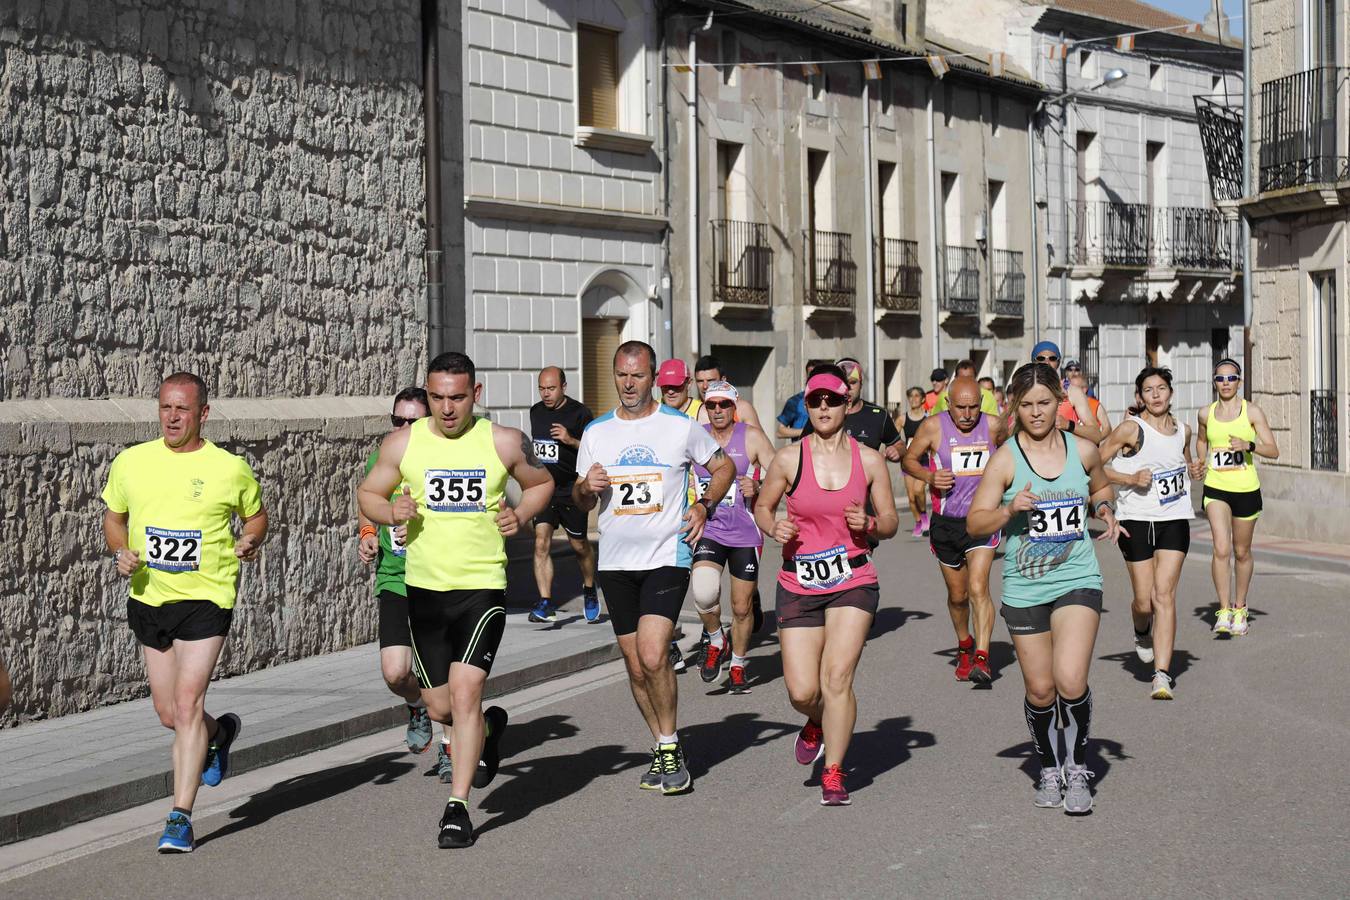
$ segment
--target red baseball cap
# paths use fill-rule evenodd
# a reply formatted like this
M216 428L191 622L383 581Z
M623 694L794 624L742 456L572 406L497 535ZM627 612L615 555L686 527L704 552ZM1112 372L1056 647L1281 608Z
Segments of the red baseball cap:
M688 368L682 359L675 358L664 361L659 368L656 379L657 387L678 387L684 385L689 379Z

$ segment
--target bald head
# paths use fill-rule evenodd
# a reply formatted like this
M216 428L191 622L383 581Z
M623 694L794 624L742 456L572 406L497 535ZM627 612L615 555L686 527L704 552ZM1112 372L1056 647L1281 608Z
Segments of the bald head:
M538 389L541 401L550 408L558 408L565 399L565 374L561 368L556 366L548 366L541 370L538 377Z
M968 431L974 428L980 416L981 397L979 385L972 377L965 376L954 379L948 391L948 406L951 417L956 425L963 431Z

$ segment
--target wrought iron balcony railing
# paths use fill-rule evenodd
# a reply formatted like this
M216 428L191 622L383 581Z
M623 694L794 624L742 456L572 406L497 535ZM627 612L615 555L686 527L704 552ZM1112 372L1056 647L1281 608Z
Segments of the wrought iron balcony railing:
M1260 93L1258 176L1258 191L1264 192L1306 185L1350 180L1350 157L1347 152L1346 117L1346 84L1350 69L1342 67L1318 67L1262 83Z
M1334 471L1338 470L1338 439L1337 414L1334 390L1312 390L1310 394L1311 456L1310 464L1312 469Z
M851 234L812 230L804 232L804 252L808 269L805 304L814 307L841 310L853 310L855 300L857 267L851 252Z
M991 254L991 260L993 279L993 294L991 310L995 315L1013 317L1022 317L1025 297L1025 275L1023 267L1023 255L1021 251L993 250Z
M1241 247L1234 226L1216 210L1200 207L1176 207L1106 201L1079 202L1070 209L1070 263L1078 265L1145 268L1150 267L1229 272L1234 271L1240 262Z
M941 310L960 315L974 315L978 313L980 292L980 281L978 263L978 252L976 248L946 245L944 259L943 295L941 299Z
M918 258L918 246L916 241L886 238L878 240L878 282L876 302L878 309L889 312L916 312L920 311L921 278L922 274Z
M767 308L771 305L773 252L768 241L768 230L766 224L725 219L712 221L714 266L713 294L715 301L725 304Z

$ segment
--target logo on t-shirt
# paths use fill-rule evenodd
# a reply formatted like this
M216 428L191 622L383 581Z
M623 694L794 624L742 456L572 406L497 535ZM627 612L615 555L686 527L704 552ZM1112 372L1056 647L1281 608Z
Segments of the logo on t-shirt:
M653 449L645 445L630 445L620 452L614 465L625 466L661 465L660 459Z
M190 480L191 490L190 499L195 501L201 499L204 491L204 481L199 478L194 478Z

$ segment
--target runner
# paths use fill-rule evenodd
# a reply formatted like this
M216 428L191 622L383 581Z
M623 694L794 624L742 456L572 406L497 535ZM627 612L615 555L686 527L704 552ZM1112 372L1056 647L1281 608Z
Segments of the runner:
M618 644L625 661L634 699L655 740L651 764L640 780L640 788L674 795L693 786L677 731L677 683L666 655L690 580L691 546L699 542L705 522L732 485L736 468L714 439L691 419L652 401L652 386L657 361L650 345L630 340L617 349L613 367L621 405L593 421L583 435L577 461L579 476L573 490L574 503L587 512L599 503L599 551L598 574ZM691 504L688 499L689 470L692 464L704 465L710 476L702 498Z
M980 379L977 384L980 398L980 411L989 415L997 415L998 405L992 389L992 379ZM967 378L975 380L977 368L972 360L962 360L957 365L955 371L955 379ZM950 388L941 392L936 399L929 413L930 415L947 411L949 404ZM983 385L986 380L990 383L988 389Z
M1057 428L1085 438L1099 444L1111 430L1110 422L1097 398L1088 396L1080 367L1075 363L1077 377L1071 377L1065 372L1061 382L1061 393L1065 394L1058 409ZM1058 346L1050 341L1041 341L1033 349L1033 362L1048 365L1058 374L1060 369L1061 356Z
M714 381L704 389L704 407L712 421L704 426L735 465L736 480L706 525L694 552L690 587L709 642L699 666L702 679L709 683L715 681L730 657L729 685L732 693L749 693L745 670L753 626L752 596L757 586L762 538L751 511L758 488L757 473L766 471L775 452L767 436L756 426L736 421L737 390L727 382ZM729 638L722 626L720 600L722 569L729 567L731 578L732 627ZM706 469L696 465L693 470L698 480L698 494L701 498L711 478Z
M845 413L850 389L840 366L819 366L807 383L806 397L813 433L798 444L776 451L755 507L755 521L763 533L782 543L784 564L778 578L777 611L785 681L793 707L807 717L795 745L796 761L807 766L824 756L821 805L849 805L842 766L856 720L857 706L852 686L856 667L879 603L879 590L868 538L885 539L896 534L898 522L885 459L845 432ZM783 494L787 494L787 518L775 519ZM878 514L870 516L864 509L869 499Z
M780 439L798 440L801 436L803 428L808 421L808 417L804 402L805 391L800 391L789 398L785 403L777 419L776 436ZM818 362L813 360L807 362L804 372L803 385L808 378Z
M683 414L695 422L699 421L702 405L701 399L689 396L690 380L687 367L683 360L672 358L661 363L656 380L662 404ZM673 637L668 648L668 661L673 670L678 673L687 670L685 655ZM705 632L701 635L696 654L700 667L710 636ZM696 499L694 482L691 475L687 491L689 505L693 504Z
M949 377L945 369L936 367L930 374L932 389L925 394L924 407L926 412L931 411L941 395L947 389Z
M930 548L937 561L947 589L947 604L958 641L955 679L985 684L992 682L989 653L994 624L994 610L988 582L1000 534L976 538L968 534L965 517L990 459L1003 440L1002 422L981 410L981 394L978 384L968 375L952 381L948 411L927 418L906 450L904 465L907 475L922 480L931 487L933 516L930 527ZM935 466L923 462L932 454Z
M1100 449L1107 476L1118 488L1118 515L1123 534L1118 542L1133 586L1132 614L1136 654L1142 663L1155 665L1150 689L1152 699L1172 700L1175 688L1170 668L1176 632L1176 590L1190 542L1190 520L1193 515L1189 475L1201 471L1191 458L1190 430L1171 415L1172 373L1168 368L1146 367L1136 377L1136 408L1108 437Z
M408 706L409 718L405 739L410 752L421 753L427 749L433 737L433 727L412 668L411 634L409 629L407 592L404 578L405 568L404 529L378 528L357 511L360 528L359 557L366 564L376 563L375 589L378 606L378 632L382 675L390 691L403 698ZM407 387L395 396L390 420L394 431L405 429L428 414L426 391L418 387ZM449 736L444 733L436 768L441 773L441 760L445 760L445 772L449 771L448 752ZM369 473L379 455L377 449L371 452L364 469L365 474ZM389 499L396 500L397 490Z
M407 525L405 578L414 665L431 718L451 728L451 757L460 763L453 768L450 795L438 828L438 845L443 848L470 847L476 839L466 806L471 787L485 787L495 777L507 713L499 706L482 711L482 690L497 653L505 622L506 553L504 541L545 508L552 494L553 481L535 455L530 439L517 429L496 425L472 413L483 392L470 357L450 351L434 358L428 365L426 387L431 415L385 437L375 463L356 493L361 512L375 525ZM503 502L508 474L518 482L523 493L515 510Z
M920 538L928 533L930 527L929 514L926 503L927 485L926 481L911 475L906 470L905 479L909 508L915 522L913 537ZM925 420L924 391L915 385L907 390L908 408L904 414L903 431L907 447L911 444L920 427ZM927 453L918 456L918 463L926 471L929 466Z
M1211 528L1213 547L1211 572L1220 605L1213 630L1215 634L1246 635L1249 629L1247 597L1254 570L1251 546L1256 524L1262 510L1262 498L1255 463L1256 455L1272 460L1279 458L1279 449L1265 415L1259 407L1239 397L1242 375L1238 362L1225 358L1215 367L1214 380L1219 399L1198 414L1197 455L1203 466L1203 509ZM1236 572L1236 598L1231 600L1230 560Z
M1068 814L1087 814L1093 805L1085 756L1092 709L1088 675L1102 604L1102 578L1087 531L1087 518L1094 514L1107 525L1102 540L1114 541L1121 532L1110 501L1113 493L1094 443L1056 430L1056 409L1065 396L1059 376L1050 366L1033 364L1020 367L1009 384L1009 402L1014 413L1013 434L986 469L967 516L967 529L972 536L991 535L1002 529L1008 541L1003 564L1002 610L1025 681L1024 712L1041 767L1034 803L1042 808L1062 806ZM1051 729L1056 719L1064 734L1064 753Z
M595 585L595 554L587 536L588 516L571 503L571 488L576 480L576 457L582 433L594 416L588 408L566 394L566 375L560 367L552 366L543 369L538 376L539 401L529 409L535 455L551 472L555 485L552 501L534 522L534 573L541 600L528 616L529 622L548 623L556 622L556 612L551 602L554 571L551 553L552 540L556 527L561 524L578 561L583 583L583 610L586 622L599 622L600 604Z
M848 404L845 419L845 429L848 434L864 446L882 453L888 462L900 462L904 447L903 436L891 418L882 407L863 400L860 395L863 378L862 364L851 358L843 358L835 364L846 375L848 390ZM812 433L813 427L812 420L807 423L802 432L803 436Z
M215 718L204 711L205 695L233 616L240 562L254 560L267 535L268 518L254 474L245 460L220 448L200 435L210 411L206 385L198 376L180 371L165 378L158 391L158 413L161 437L122 450L112 462L102 497L107 507L101 527L120 576L130 579L126 620L142 649L153 704L162 724L173 731L173 806L158 844L159 853L191 852L196 845L190 816L199 785L217 786L228 773L230 748L241 728L240 718L231 712ZM242 520L238 539L231 530L234 514Z
M706 355L696 360L694 368L694 379L700 396L706 405L708 386L714 382L730 383L724 376L721 362L716 356ZM760 421L752 403L738 397L735 412L736 420L760 428ZM699 421L705 425L710 421L705 405L698 414Z

